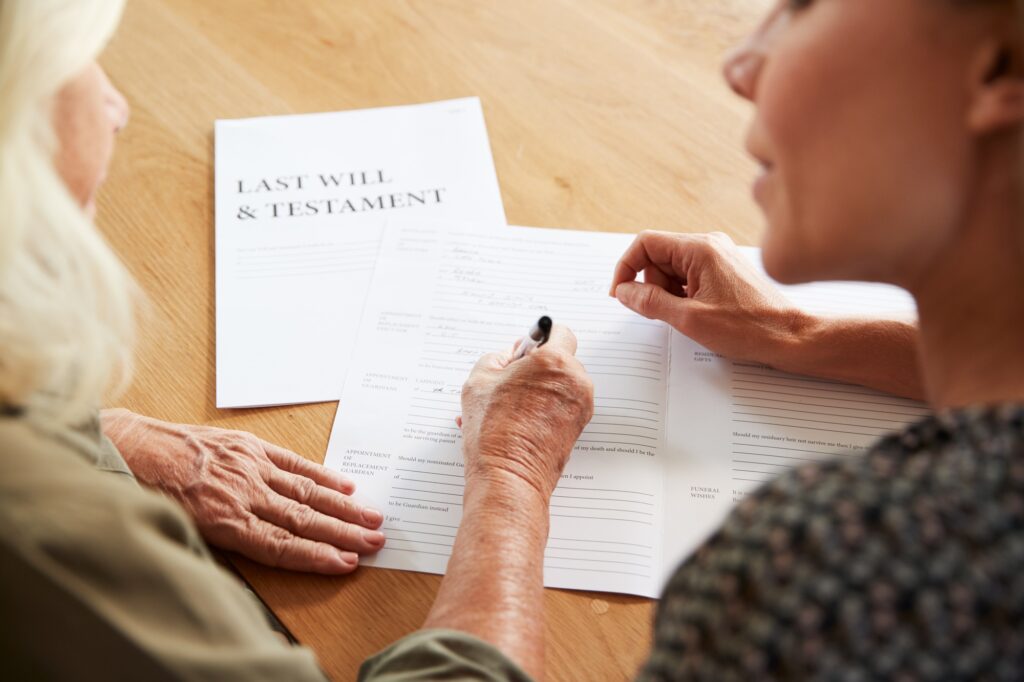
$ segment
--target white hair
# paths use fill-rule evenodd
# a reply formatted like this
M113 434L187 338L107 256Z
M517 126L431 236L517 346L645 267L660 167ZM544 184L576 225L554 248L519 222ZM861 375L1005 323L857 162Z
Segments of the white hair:
M72 425L87 420L116 382L128 380L136 286L59 175L54 162L58 148L52 112L56 94L98 56L119 23L124 0L0 0L0 263L0 406L44 414L60 423Z

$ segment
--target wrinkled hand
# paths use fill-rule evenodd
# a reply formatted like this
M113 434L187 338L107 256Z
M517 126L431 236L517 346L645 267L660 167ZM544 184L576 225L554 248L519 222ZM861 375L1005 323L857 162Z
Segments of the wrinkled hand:
M355 490L352 482L332 471L248 433L209 427L171 424L122 410L105 410L102 415L103 431L113 441L140 482L149 487L160 489L182 504L192 517L204 538L211 544L236 552L269 566L328 574L349 573L358 566L358 555L376 552L384 545L384 535L376 530L384 519L379 512L362 507L347 496Z
M593 385L581 363L575 358L576 338L567 328L556 326L546 344L513 362L511 351L486 355L477 363L462 390L462 415L459 422L463 432L467 483L471 484L474 478L491 476L497 473L510 474L524 481L539 492L546 502L557 483L576 441L593 414Z
M775 364L777 354L796 337L797 328L802 324L803 314L785 299L772 282L747 260L728 236L721 233L699 234L681 234L649 231L640 234L619 261L614 274L611 294L627 307L645 317L662 320L709 349L735 359ZM634 281L641 271L644 276L644 283Z

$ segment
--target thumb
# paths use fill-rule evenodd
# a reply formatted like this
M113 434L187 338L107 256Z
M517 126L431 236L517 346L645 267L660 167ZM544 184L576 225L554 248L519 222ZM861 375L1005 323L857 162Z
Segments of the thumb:
M674 309L680 306L684 300L653 284L633 282L624 282L616 288L615 295L619 302L631 310L647 318L668 321L673 315Z

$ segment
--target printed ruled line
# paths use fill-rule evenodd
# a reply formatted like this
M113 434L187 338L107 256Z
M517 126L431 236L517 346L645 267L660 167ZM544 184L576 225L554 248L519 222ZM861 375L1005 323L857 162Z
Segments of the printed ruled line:
M790 470L795 468L799 465L783 464L778 464L762 462L744 460L732 459L733 463L763 466L770 466L779 468L785 470Z
M609 401L613 400L615 401L635 403L641 404L645 404L656 407L660 407L660 403L638 399L625 398L615 397L609 397L602 399ZM626 408L618 408L621 409L628 409Z
M584 519L591 520L614 521L652 526L651 522L636 520L616 518L607 517L585 516L561 514L553 514L552 512L551 517Z
M624 552L615 550L603 549L579 549L557 545L553 545L549 543L546 549L553 549L562 551L583 552L597 553L602 555L609 554L632 556L640 558L648 559L652 558L650 554L645 554L630 552Z
M589 500L599 501L620 502L638 504L653 507L653 503L642 501L617 498L594 497L582 496L572 496L555 493L550 497L561 499L566 499ZM556 490L563 489L560 485Z
M757 393L766 393L772 395L779 395L793 397L800 397L804 398L813 397L820 400L831 400L835 402L863 404L868 405L882 405L890 407L905 407L904 405L866 400L860 400L822 396L809 396L805 393L792 393L784 391L775 391L743 387L734 387L734 391L741 391ZM743 398L752 397L756 398L756 396L744 396L737 394L733 394L737 397Z
M812 403L806 402L785 400L758 396L737 396L736 397L748 400L760 400L786 404L816 407L826 407L832 409L839 409L851 411L868 412L896 415L918 419L927 415L927 413L921 415L904 413L891 410L878 408L874 409L853 407L849 407L845 405L823 405L820 403ZM763 407L760 404L753 407Z
M453 426L451 427L447 427L435 425L430 425L412 422L406 422L406 426L417 426L428 429L430 429L460 431L458 427Z
M412 492L428 494L434 494L448 496L452 496L457 498L461 498L462 494L438 491L417 489L398 486L392 486L392 490L402 490L408 492Z
M641 544L616 541L601 540L554 537L550 537L549 540L554 540L568 542L584 542L596 544L608 544L637 547L652 550L654 546Z
M428 481L426 480L407 478L398 479L411 482L426 483L436 485L443 485L464 488L464 484L458 483L451 483L439 481Z
M393 537L389 537L385 546L394 549L393 543L398 542L404 542L412 544L429 545L443 547L451 549L454 544L440 543L422 540L412 540Z
M799 417L788 417L783 415L741 412L732 411L732 415L757 417L766 418L780 418L798 422L801 424L823 424L835 426L844 426L858 428L887 429L892 427L881 426L874 424L851 423L831 420L816 420ZM885 421L883 420L870 420L873 421ZM866 422L869 419L864 418Z
M401 523L408 523L420 525L426 525L459 530L457 525L442 524L427 522L409 520L403 519Z
M634 437L657 442L659 439L658 437L648 436L638 434L610 432L592 431L588 426L586 433L593 435L608 435L626 437Z
M814 463L825 461L827 461L827 456L818 459L814 458L796 457L763 453L757 453L737 451L733 451L733 455L742 455L783 459L793 460L801 462Z
M432 500L426 500L417 498L413 498L396 496L388 496L392 499L397 499L401 500L414 501L439 505L443 505L464 506L460 503L456 502Z
M438 556L450 558L451 554L449 553L439 553L405 548L393 547L387 545L380 551L399 551Z
M563 560L576 561L586 563L595 563L610 564L632 566L643 568L650 568L649 563L640 563L634 562L599 559L583 559L571 557L544 554L546 559Z
M573 510L604 511L640 514L647 516L653 516L653 513L644 511L623 509L614 508L598 507L573 506L569 505L556 505L552 504L550 508L555 508Z
M628 410L631 412L641 412L647 415L658 415L663 414L653 410L645 410L642 408L624 408L615 404L595 404L594 408L597 410ZM608 415L611 417L625 417L628 415ZM643 417L631 417L631 419L643 419ZM597 413L601 415L605 413Z
M608 340L600 342L601 344L627 346L629 348L602 348L596 345L592 342L586 344L584 350L588 351L607 352L624 352L651 355L657 357L664 355L664 348L658 347L661 351L651 351L632 348L633 344L627 341L623 342L615 342Z
M640 495L648 497L655 497L655 494L639 491L635 491L615 489L598 489L586 487L558 485L558 488L562 490L576 490L588 492L606 492L630 494Z
M750 442L732 442L731 445L745 447L751 447L798 452L802 452L826 456L830 456L834 454L844 454L842 453L829 453L816 450L809 450L784 446L776 446L766 445ZM857 453L850 453L855 457Z
M774 407L767 405L755 405L738 403L734 403L734 407L741 407L763 409L769 409L777 411L790 412L802 414L807 414L819 416L830 416L844 418L862 419L867 421L888 422L901 425L906 423L906 420L898 420L875 417L860 417L856 415L842 414L809 410L800 410L789 408L784 408Z
M649 578L649 574L638 573L626 571L614 571L594 569L587 569L563 566L548 565L545 561L545 568L574 571L594 572L611 574L628 575Z
M583 443L607 445L627 445L639 448L648 449L653 447L649 444L642 444L626 441L604 440L599 440L587 439L579 438L576 443Z
M580 361L589 371L594 367L600 368L623 369L653 373L657 378L662 375L660 368L649 368L644 366L634 365L627 365L607 363L592 363L580 357Z
M746 379L734 379L731 380L735 384L747 384L767 386L775 388L784 388L795 389L803 391L815 391L821 393L837 395L850 395L868 398L875 398L876 394L870 391L848 390L810 386L795 386L785 383L784 380L758 381ZM876 404L883 404L894 407L902 407L906 408L913 407L905 402L879 402ZM765 376L766 380L773 378ZM742 390L743 387L736 387Z
M664 364L661 359L656 360L652 359L616 356L592 355L587 352L580 352L576 355L580 360L589 362L593 360L623 362L631 362L648 363L660 369Z
M879 437L888 432L883 431L875 433L869 433L830 429L816 427L812 430L834 433L840 433L850 435L855 435L875 437ZM737 423L745 423L770 426L775 426L793 428L800 428L792 424L782 424L749 420L742 420L732 419Z
M643 379L653 381L657 381L661 378L660 376L654 377L631 375L631 374L607 372L601 372L591 371L587 373L591 375L606 376L615 376L635 378Z
M401 532L425 535L444 537L451 538L456 538L455 534L432 533L432 532L392 527L385 526L381 528L382 531L393 532Z
M588 426L604 426L621 427L638 429L642 429L654 432L660 432L659 428L633 424L628 424L609 422L596 422L592 420ZM647 419L646 421L656 422L656 420Z
M455 474L436 472L431 472L419 470L412 470L400 468L395 468L395 471L400 471L413 473L420 474L428 474L440 476L447 476L452 477L463 478L463 475L459 474Z

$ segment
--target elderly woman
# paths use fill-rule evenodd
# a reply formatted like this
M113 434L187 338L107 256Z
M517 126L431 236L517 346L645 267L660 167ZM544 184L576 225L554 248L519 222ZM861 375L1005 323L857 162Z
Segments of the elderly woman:
M787 283L850 278L898 284L915 295L920 325L812 318L795 310L720 237L642 234L625 254L614 275L613 295L640 314L664 320L718 352L787 369L927 397L937 415L883 440L862 459L804 468L782 477L744 500L722 527L671 579L659 606L651 655L637 676L642 680L879 679L924 680L1020 679L1024 672L1024 206L1021 133L1024 120L1024 48L1019 11L1010 0L796 0L778 3L755 35L728 60L724 73L734 90L757 107L747 146L764 170L753 191L768 220L763 254L768 273ZM511 365L508 354L488 356L476 367L463 393L466 469L465 512L447 574L424 628L364 664L363 680L464 679L521 680L544 675L542 557L547 535L549 498L572 446L591 412L589 385L568 331L562 330L554 343Z
M127 121L128 106L93 60L116 26L121 4L112 0L0 0L0 255L0 584L5 678L24 679L75 677L289 679L322 678L309 652L284 646L273 634L258 603L212 560L196 529L207 541L272 565L331 574L351 572L361 554L375 551L383 545L380 514L351 502L352 483L288 451L244 433L165 423L117 409L96 414L104 391L126 366L131 334L133 288L128 276L90 223L97 188L104 178L116 131ZM165 496L146 491L136 481L175 497L193 517Z

